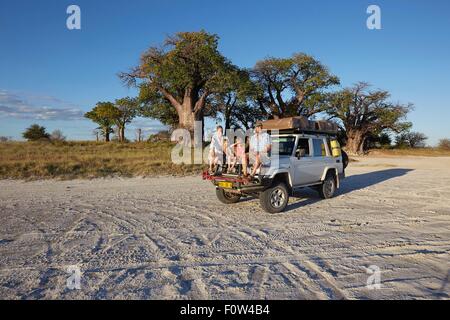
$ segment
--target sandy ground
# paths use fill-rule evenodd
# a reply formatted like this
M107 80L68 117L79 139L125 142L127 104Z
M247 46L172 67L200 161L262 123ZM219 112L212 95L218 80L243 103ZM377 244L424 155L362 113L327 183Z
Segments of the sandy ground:
M235 205L221 206L216 199L212 185L198 177L137 179L103 179L88 181L0 181L0 298L17 299L247 299L370 299L374 298L413 299L417 298L450 299L450 158L405 158L371 158L352 163L336 198L326 201L319 199L314 191L305 189L292 198L286 212L274 215L265 214L260 208L258 200L245 200ZM67 288L68 267L76 264L82 273L79 291ZM380 269L381 288L369 290L365 285L369 276L365 268L374 265Z

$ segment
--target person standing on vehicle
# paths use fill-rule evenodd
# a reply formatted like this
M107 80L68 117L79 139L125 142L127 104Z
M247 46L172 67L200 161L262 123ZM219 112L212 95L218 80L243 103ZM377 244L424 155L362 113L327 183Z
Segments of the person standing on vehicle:
M213 172L215 167L219 164L223 157L223 127L219 125L219 126L216 127L216 132L212 135L211 139L209 155L209 170L211 173Z
M255 134L251 137L250 142L250 158L254 163L253 168L251 173L251 177L254 177L263 164L269 163L270 161L269 153L271 149L271 139L270 135L262 131L262 124L258 123L255 128Z

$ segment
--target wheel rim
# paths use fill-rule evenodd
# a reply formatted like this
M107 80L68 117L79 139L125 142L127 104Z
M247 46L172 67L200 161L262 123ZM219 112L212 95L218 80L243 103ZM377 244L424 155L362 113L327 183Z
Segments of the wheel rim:
M270 198L271 205L275 208L279 208L283 206L285 202L286 198L286 195L284 191L280 188L277 188L272 191Z
M329 196L333 193L334 185L333 181L330 179L329 179L325 182L324 187L324 191L327 196Z

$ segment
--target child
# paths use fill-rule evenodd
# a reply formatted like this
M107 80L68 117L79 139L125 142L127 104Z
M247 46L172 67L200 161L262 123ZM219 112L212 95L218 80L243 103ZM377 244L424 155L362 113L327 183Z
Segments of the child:
M228 140L226 137L224 138L223 147L224 153L226 158L227 168L227 172L231 172L231 169L232 171L234 167L233 163L235 162L235 158L232 146L233 145L229 146Z
M235 165L239 162L242 164L244 177L248 176L247 175L247 159L245 151L245 146L241 137L236 137L235 139L236 143L231 146L231 148L234 154L234 156L232 164L231 169L234 169Z

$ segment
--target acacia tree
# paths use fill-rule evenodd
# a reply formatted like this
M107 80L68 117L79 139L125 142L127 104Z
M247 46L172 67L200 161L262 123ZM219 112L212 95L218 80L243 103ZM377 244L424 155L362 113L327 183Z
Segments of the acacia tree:
M49 140L50 136L46 131L46 128L37 124L34 124L29 127L23 132L22 136L29 141Z
M153 47L148 50L142 55L140 64L129 72L120 74L121 78L128 84L137 86L140 90L140 98L144 105L143 115L149 115L160 120L166 124L175 124L179 127L193 131L195 121L203 120L204 116L208 113L207 106L207 98L216 91L219 84L230 63L218 52L218 36L201 31L199 32L181 32L172 37L168 37L161 48Z
M113 103L109 102L98 102L95 107L84 115L87 118L98 124L99 126L98 128L104 137L106 142L110 142L110 135L113 131L113 127L116 123L116 119L118 119L120 115L120 111L115 107Z
M406 131L408 132L403 132L396 137L396 146L402 148L421 148L425 147L425 142L428 138L425 134L418 132L414 132Z
M125 97L121 99L117 99L113 105L118 109L117 118L114 119L114 123L116 124L118 131L118 135L119 141L124 142L125 140L125 128L126 124L130 123L138 114L139 110L139 104L136 98Z
M405 105L398 103L392 103L388 101L390 94L386 91L380 90L370 91L368 83L360 82L354 86L329 95L329 106L327 113L333 118L340 120L346 132L347 149L350 153L357 154L363 153L366 139L371 136L379 135L384 132L390 131L398 133L411 128L411 123L404 121L408 112L413 108L411 104Z
M292 116L303 115L309 117L324 110L325 107L326 89L339 84L339 79L330 73L327 68L311 56L301 53L297 53L289 58L270 58L257 62L252 72L252 76L260 86L261 93L257 99L261 110L273 118L280 118Z

